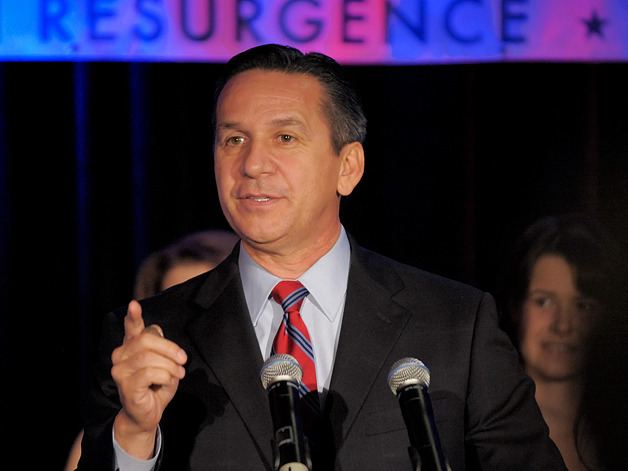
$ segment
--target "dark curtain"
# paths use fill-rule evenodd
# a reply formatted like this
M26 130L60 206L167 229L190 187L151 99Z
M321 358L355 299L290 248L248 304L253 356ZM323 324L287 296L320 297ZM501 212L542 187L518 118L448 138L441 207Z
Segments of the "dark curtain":
M32 452L17 455L31 464L41 459L48 469L60 469L80 423L81 411L102 314L130 300L135 268L145 255L187 232L208 227L227 228L217 200L212 169L212 130L209 124L213 83L220 65L203 63L58 63L0 63L0 296L4 410L19 417L10 429L16 445ZM628 65L619 63L491 63L430 66L351 66L348 71L361 92L369 121L366 174L357 191L343 202L343 220L347 229L364 245L402 261L493 291L501 262L514 237L535 218L554 213L585 210L597 216L624 244L628 233ZM51 445L45 453L32 453L43 443Z

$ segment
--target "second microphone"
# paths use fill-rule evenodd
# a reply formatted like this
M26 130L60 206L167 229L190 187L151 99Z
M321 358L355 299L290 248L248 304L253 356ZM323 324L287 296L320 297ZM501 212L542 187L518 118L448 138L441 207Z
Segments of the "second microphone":
M311 462L307 445L304 435L300 413L299 396L299 384L302 378L302 370L296 359L289 354L276 354L267 359L261 370L261 380L263 387L267 390L271 415L273 423L273 436L274 470L279 471L311 471Z

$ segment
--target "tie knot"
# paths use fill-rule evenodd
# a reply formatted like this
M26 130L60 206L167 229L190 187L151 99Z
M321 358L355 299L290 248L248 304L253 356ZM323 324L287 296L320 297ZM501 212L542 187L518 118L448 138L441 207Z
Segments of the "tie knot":
M307 289L298 281L285 280L278 283L272 290L271 295L276 302L281 305L285 313L292 309L299 309L303 300L309 293Z

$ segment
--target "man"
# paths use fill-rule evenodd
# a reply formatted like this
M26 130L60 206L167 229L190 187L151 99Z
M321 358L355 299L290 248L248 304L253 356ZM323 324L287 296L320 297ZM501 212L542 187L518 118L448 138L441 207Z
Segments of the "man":
M498 327L492 297L469 287L398 263L363 249L344 231L339 218L340 198L349 195L363 176L366 121L355 93L342 78L340 67L330 57L276 45L265 45L242 52L227 64L225 78L217 88L215 114L215 173L222 210L242 241L228 258L212 271L151 298L108 316L104 327L101 366L92 396L79 469L151 470L272 469L272 424L267 397L258 377L262 362L278 349L278 339L288 322L274 285L283 280L299 280L302 293L299 318L313 351L310 390L319 399L320 415L305 426L316 471L409 469L408 437L396 398L385 381L391 365L402 357L418 357L431 369L431 397L443 447L452 469L565 469L534 401L532 383L522 374L515 350Z

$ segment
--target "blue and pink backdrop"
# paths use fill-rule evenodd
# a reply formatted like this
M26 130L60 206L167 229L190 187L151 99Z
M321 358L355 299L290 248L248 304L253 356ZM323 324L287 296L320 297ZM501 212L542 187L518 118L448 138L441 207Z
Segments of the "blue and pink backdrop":
M584 210L595 215L625 244L628 235L628 0L85 0L0 0L0 333L4 404L25 414L11 429L17 444L32 450L18 455L26 469L61 469L65 454L81 424L81 409L102 314L130 299L135 268L145 255L189 231L210 227L227 227L217 202L212 167L211 93L221 63L235 52L262 42L278 42L328 53L345 65L362 95L369 120L365 179L342 207L345 226L364 245L392 257L492 291L511 241L530 221L547 214ZM45 453L31 453L35 442L54 445Z
M504 0L74 0L5 0L0 5L0 57L19 60L82 60L223 61L240 50L262 42L284 43L310 50L322 50L345 63L362 64L404 64L528 60L588 61L593 60L625 60L628 56L628 6L624 0L573 0L565 1Z

